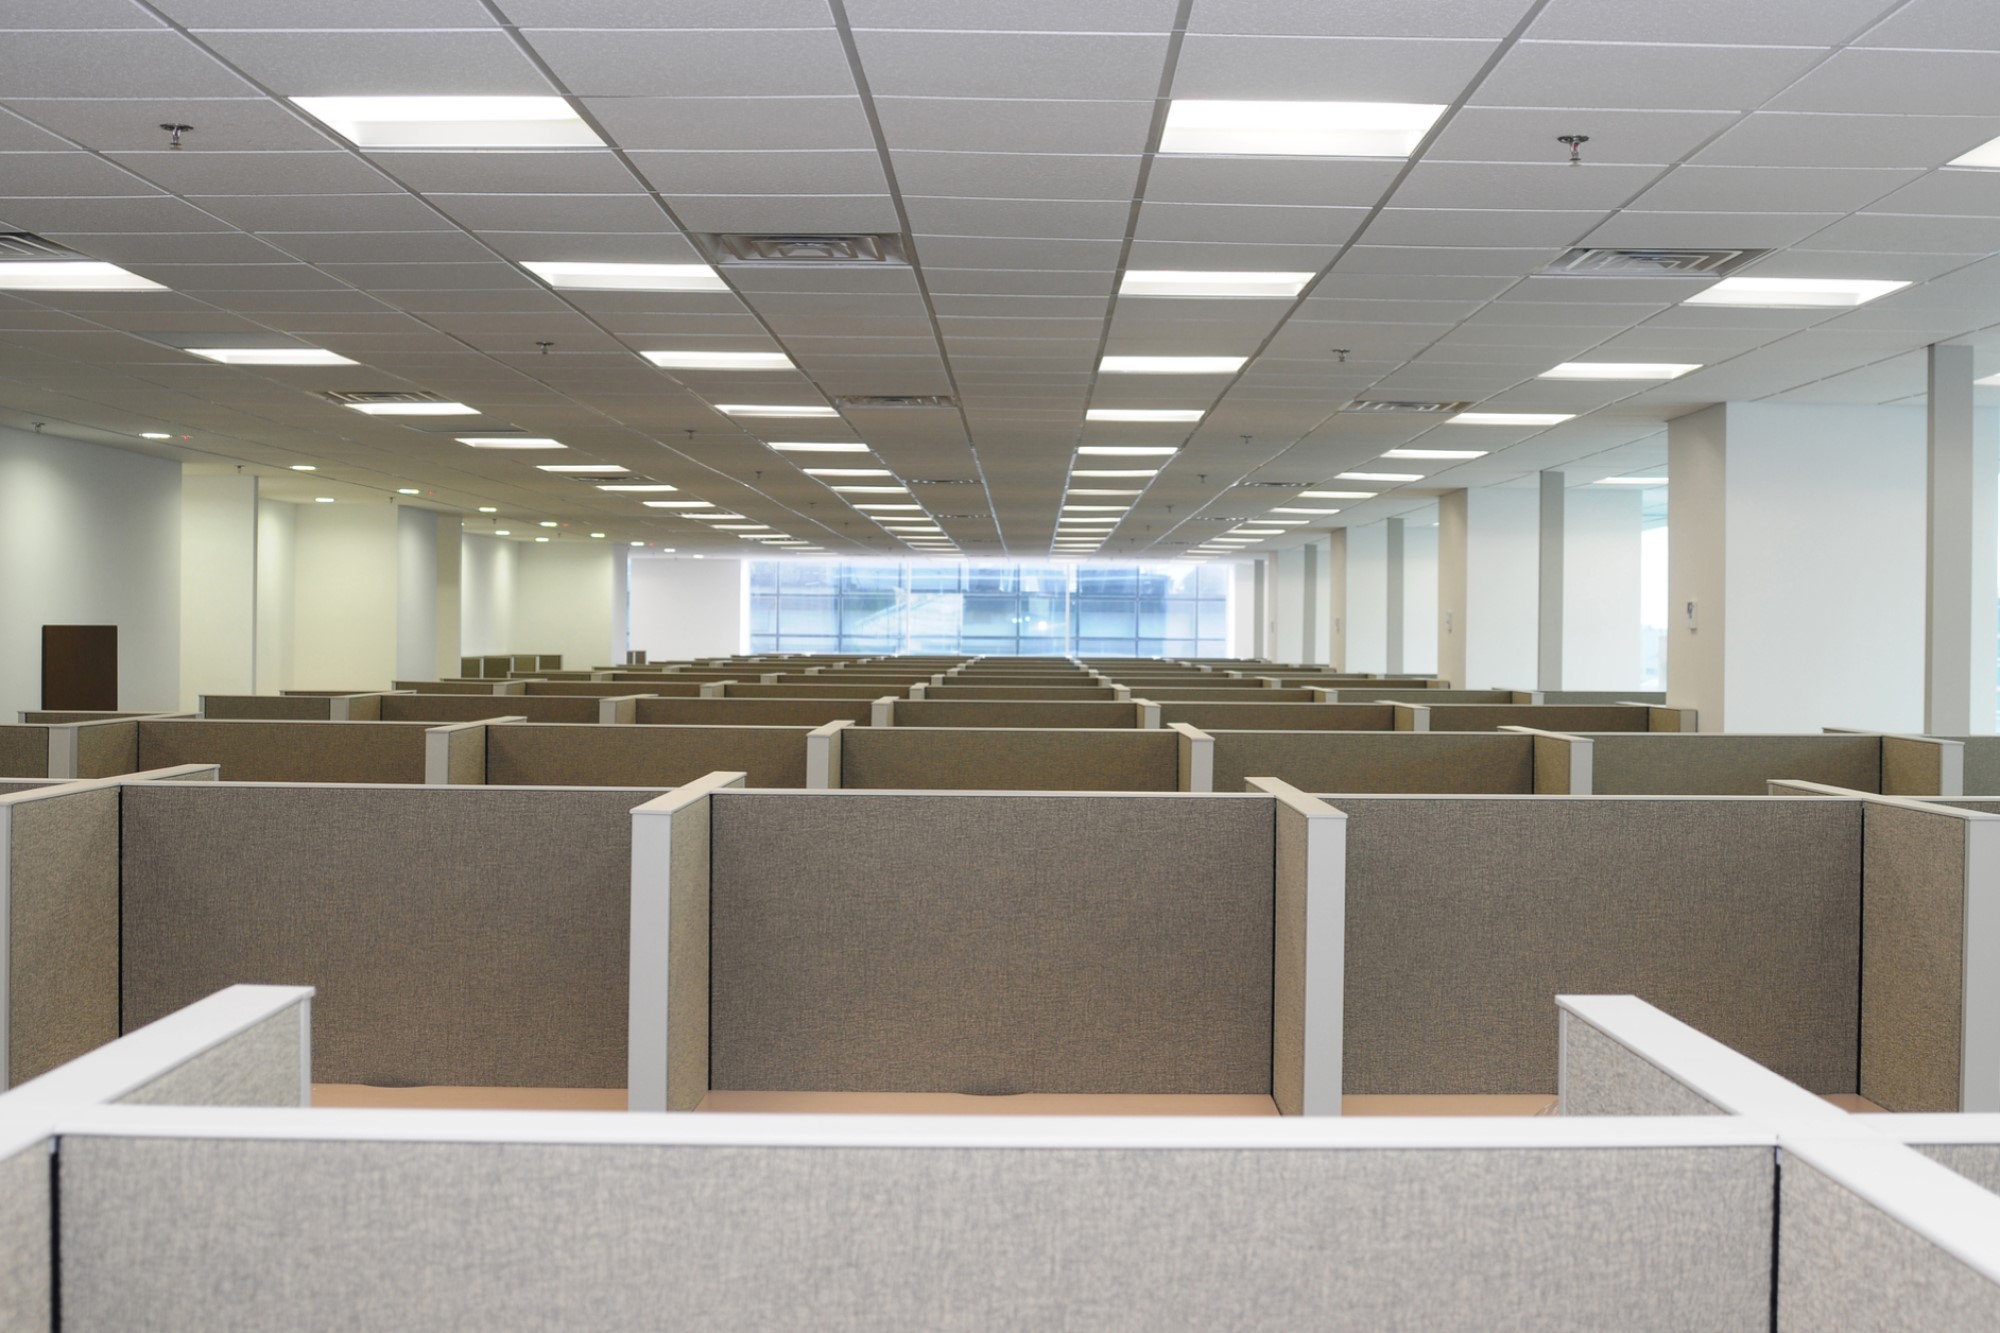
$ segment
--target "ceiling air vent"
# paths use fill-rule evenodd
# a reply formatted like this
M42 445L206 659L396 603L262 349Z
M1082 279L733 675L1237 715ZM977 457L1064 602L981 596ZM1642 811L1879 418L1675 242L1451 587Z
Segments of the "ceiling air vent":
M70 260L84 258L78 251L28 232L0 232L0 262L32 262L54 260Z
M1422 401L1371 400L1353 400L1340 410L1347 413L1400 413L1423 414L1454 414L1469 409L1473 404L1467 400L1430 402Z
M1315 483L1307 482L1250 481L1237 483L1237 489L1267 489L1290 490L1302 489Z
M1544 274L1562 276L1651 277L1664 278L1713 278L1723 276L1769 252L1763 249L1629 249L1582 247L1571 249L1540 271Z
M420 403L453 401L438 393L429 391L374 390L370 391L327 391L322 395L330 401L342 404Z
M834 403L841 408L871 410L882 409L946 408L955 407L955 400L947 395L856 395L852 396L835 396Z
M892 233L822 234L805 233L777 234L714 233L700 237L714 262L735 265L908 265L900 235Z

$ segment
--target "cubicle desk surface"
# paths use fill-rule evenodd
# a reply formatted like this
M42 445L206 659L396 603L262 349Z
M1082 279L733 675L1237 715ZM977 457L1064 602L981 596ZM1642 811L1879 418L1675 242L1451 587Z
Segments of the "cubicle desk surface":
M312 1084L311 1103L314 1108L547 1111L594 1111L623 1112L628 1108L625 1089L598 1089L440 1086L388 1087L359 1084Z

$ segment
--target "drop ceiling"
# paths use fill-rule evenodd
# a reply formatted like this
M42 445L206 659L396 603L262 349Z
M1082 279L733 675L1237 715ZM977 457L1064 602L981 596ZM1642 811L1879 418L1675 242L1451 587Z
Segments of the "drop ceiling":
M17 0L0 8L0 230L33 232L162 284L165 292L0 293L0 422L261 475L277 498L416 503L467 515L468 530L635 542L734 555L752 543L537 463L610 464L841 556L910 549L801 469L835 463L889 468L968 556L1047 554L1078 445L1179 446L1101 547L1107 557L1171 557L1228 526L1354 469L1424 473L1262 547L1408 511L1452 487L1514 484L1553 467L1578 485L1664 466L1664 422L1715 401L1920 402L1926 343L1971 341L1983 376L2000 368L2000 173L1943 166L2000 133L2000 10L1988 0L1681 0L1454 0L1086 0L343 0ZM1173 98L1439 102L1448 110L1411 160L1156 155ZM289 97L375 94L562 95L609 146L523 152L358 150L291 106ZM1546 277L1543 268L1581 245L1767 249L1746 275L1907 279L1911 287L1852 311L1682 307L1704 280ZM697 293L557 291L522 262L703 263L697 233L900 233L911 266L720 268L729 290ZM1316 275L1298 299L1119 298L1126 269L1297 271ZM1354 398L1469 401L1482 410L1575 414L1554 427L1474 427L1416 414L1339 412ZM362 418L325 393L417 389L472 404L481 415L447 421ZM817 421L728 416L716 404L824 405L859 395L943 395L948 407L851 409ZM360 363L349 367L218 366L182 348L320 346ZM1537 380L1552 365L1579 360L1701 363L1668 383ZM1234 375L1097 375L1104 355L1248 357ZM792 371L663 370L641 351L783 352ZM563 440L562 455L468 449L454 438L514 431ZM1199 410L1195 425L1085 422L1088 409ZM1378 464L1386 449L1488 449L1467 462ZM773 451L766 441L866 442L873 455ZM1572 167L1557 135L1590 135ZM171 149L161 123L192 126Z

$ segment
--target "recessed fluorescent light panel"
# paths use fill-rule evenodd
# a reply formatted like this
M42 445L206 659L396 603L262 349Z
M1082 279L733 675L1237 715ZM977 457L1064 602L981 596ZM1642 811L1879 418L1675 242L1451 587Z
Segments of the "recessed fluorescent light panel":
M624 475L630 470L620 465L565 464L563 465L537 465L537 469L554 473L589 475Z
M864 443L850 442L768 442L767 447L780 452L821 453L867 453L870 447Z
M1724 278L1701 292L1684 300L1683 304L1767 308L1849 308L1859 306L1911 285L1909 281L1792 279L1745 277Z
M2000 168L2000 137L1988 141L1944 165L1951 167L1989 169Z
M1141 495L1142 491L1136 489L1122 490L1117 489L1071 488L1067 493L1072 496L1113 497L1135 497Z
M1314 490L1302 491L1298 499L1367 499L1376 497L1378 492Z
M116 265L99 261L71 260L60 261L8 262L0 265L0 290L54 291L59 292L167 290L162 284L144 278Z
M355 145L366 148L520 148L603 147L603 142L562 98L550 96L357 96L349 97L296 97L288 99Z
M305 472L310 472L317 471L316 465L310 465L303 464L299 465L290 465L290 470Z
M1100 362L1099 372L1110 374L1231 374L1241 369L1248 358L1227 356L1104 356Z
M1121 282L1119 293L1122 297L1241 298L1293 299L1315 275L1308 272L1249 272L1150 270L1127 270Z
M1427 459L1446 460L1465 460L1484 456L1489 451L1479 450L1454 450L1408 448L1387 450L1381 456L1387 458Z
M1167 154L1268 155L1303 157L1408 157L1446 109L1444 105L1368 102L1246 101L1176 99L1171 102L1159 151Z
M1348 472L1337 474L1336 479L1343 480L1381 482L1406 482L1423 480L1422 474L1378 473L1370 472ZM1332 498L1336 493L1325 493L1314 498Z
M502 450L565 450L567 446L552 438L517 436L497 436L493 437L455 437L458 442L472 448Z
M788 370L794 367L786 354L774 352L668 351L646 351L639 354L657 367L674 369L741 370Z
M1176 446L1080 446L1076 452L1081 455L1128 457L1150 457L1171 456L1180 452Z
M677 487L667 484L607 484L596 487L601 491L619 493L668 493L677 491Z
M1200 421L1204 414L1201 410L1185 409L1089 409L1086 413L1086 421L1136 423L1183 423Z
M1669 479L1663 476L1653 477L1626 477L1601 478L1595 484L1651 487L1667 485Z
M923 506L919 504L883 503L858 503L851 506L857 510L868 511L923 512Z
M647 507L670 509L696 509L713 508L712 502L693 500L655 500L642 502Z
M411 496L421 494L420 490L413 488L404 488L398 490L397 494Z
M356 361L324 349L303 347L291 348L190 348L182 349L193 355L223 364L238 365L303 366L354 365Z
M793 418L832 418L838 415L835 409L829 406L789 405L718 404L715 409L727 415L739 416Z
M1501 426L1544 426L1557 424L1574 419L1574 414L1541 413L1489 412L1472 411L1459 413L1447 419L1449 424L1488 425Z
M852 494L905 495L909 494L908 488L900 485L834 485L829 488L839 494Z
M1268 512L1276 514L1301 515L1332 515L1341 511L1336 508L1277 507Z
M458 402L413 401L409 402L364 402L343 404L350 409L366 415L377 416L433 416L478 415L480 410Z
M1098 478L1149 478L1158 476L1158 469L1079 469L1071 471L1071 477Z
M141 438L149 440L168 440L173 438L170 433L160 432L142 432Z
M727 291L727 284L706 264L621 263L557 261L524 262L522 266L555 288L571 290L680 292Z
M1671 380L1701 368L1701 364L1663 363L1610 363L1573 362L1560 364L1541 374L1538 378L1559 380L1658 381Z
M800 469L807 475L817 477L886 477L894 475L888 468L811 468Z

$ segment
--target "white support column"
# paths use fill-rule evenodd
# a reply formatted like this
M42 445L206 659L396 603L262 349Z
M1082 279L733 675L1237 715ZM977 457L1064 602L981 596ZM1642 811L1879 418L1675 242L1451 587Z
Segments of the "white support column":
M1328 629L1328 647L1327 664L1336 669L1345 669L1347 661L1346 626L1348 613L1348 529L1333 529L1328 535L1328 556L1326 578L1327 594L1325 603Z
M1551 470L1539 473L1538 618L1536 688L1542 691L1563 689L1566 492L1564 473Z
M1404 606L1405 540L1404 521L1400 518L1392 518L1385 521L1387 558L1387 619L1385 672L1399 675L1404 669L1405 625Z
M1996 463L1991 431L1981 431L1973 406L1973 348L1959 345L1933 345L1929 350L1927 406L1927 507L1924 722L1927 733L1946 736L1993 731L1995 716L1995 649Z
M1316 664L1323 660L1319 653L1321 585L1320 549L1315 542L1307 542L1301 547L1300 654L1297 659L1301 664Z
M1437 674L1460 688L1517 688L1537 675L1537 497L1523 488L1488 487L1448 492L1439 499L1438 542Z

